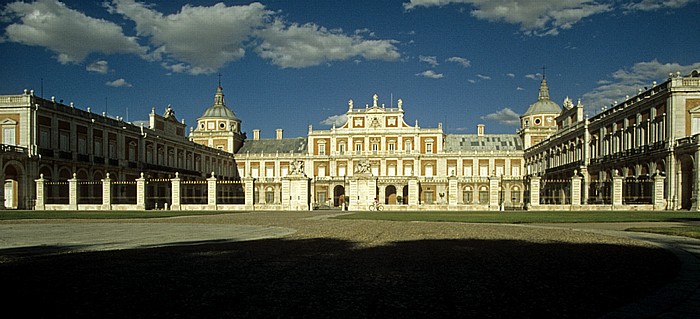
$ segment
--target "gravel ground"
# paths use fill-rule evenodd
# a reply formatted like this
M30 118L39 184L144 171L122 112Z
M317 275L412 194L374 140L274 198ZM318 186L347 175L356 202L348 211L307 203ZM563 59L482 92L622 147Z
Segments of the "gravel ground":
M251 213L145 220L98 221L104 223L235 225L278 227L295 230L282 237L245 241L222 238L179 245L164 243L161 247L68 253L58 249L43 254L17 253L9 249L1 250L0 280L6 292L12 292L5 311L18 311L28 317L182 317L353 317L442 317L595 318L653 292L673 278L680 266L674 255L643 242L576 231L478 224L341 220L324 218L328 212ZM13 225L50 223L91 224L95 221L51 221L2 222ZM26 300L36 303L36 307L19 306Z

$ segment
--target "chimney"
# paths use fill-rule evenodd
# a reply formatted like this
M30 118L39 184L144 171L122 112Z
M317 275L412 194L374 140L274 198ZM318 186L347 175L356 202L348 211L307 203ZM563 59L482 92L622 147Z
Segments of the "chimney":
M477 136L483 136L484 134L485 129L485 125L483 124L478 124L477 127Z
M258 129L254 129L253 132L253 140L259 140L260 138L260 130Z
M278 140L282 140L283 138L283 129L276 129L276 139Z

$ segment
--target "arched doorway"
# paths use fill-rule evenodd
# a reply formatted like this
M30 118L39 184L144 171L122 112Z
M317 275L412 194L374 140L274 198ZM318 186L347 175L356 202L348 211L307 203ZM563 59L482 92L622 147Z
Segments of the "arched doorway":
M392 185L390 185L385 188L385 204L397 204L396 200L397 192L396 187Z
M402 204L406 204L408 203L409 189L408 185L404 185L402 194L403 192Z
M8 163L4 169L4 174L5 178L4 183L4 208L11 209L24 208L20 202L24 195L25 194L21 194L21 190L20 185L22 185L21 177L22 175L22 168L17 165L12 163Z
M692 166L694 166L692 156L687 155L680 158L681 180L680 194L681 202L681 209L690 209L692 206L693 180L694 171Z
M339 207L343 205L341 204L344 204L345 191L344 186L340 185L338 185L334 187L333 192L333 197L334 207Z

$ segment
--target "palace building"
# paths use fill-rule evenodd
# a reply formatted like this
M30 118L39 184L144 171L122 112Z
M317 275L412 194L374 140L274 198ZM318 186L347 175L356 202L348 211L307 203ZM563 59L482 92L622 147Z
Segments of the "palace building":
M309 126L306 137L285 138L280 128L273 139L260 139L260 130L252 129L252 139L243 131L243 122L226 103L221 85L216 88L213 105L207 107L189 132L169 105L161 116L152 110L147 123L130 123L59 102L38 97L30 90L18 95L0 96L0 118L2 141L0 152L1 177L5 182L0 192L0 205L9 209L126 209L295 210L344 208L365 211L376 201L388 210L484 210L537 209L550 210L635 209L654 210L697 209L700 118L700 77L696 71L687 76L670 75L667 81L653 85L589 118L584 115L583 105L566 98L561 106L550 99L548 83L543 78L537 99L521 117L521 128L514 134L487 134L484 125L478 125L475 134L447 134L439 122L435 128L404 121L405 111L418 108L400 100L395 107L385 107L375 94L369 103L359 107L351 99L345 108L346 124L319 130Z

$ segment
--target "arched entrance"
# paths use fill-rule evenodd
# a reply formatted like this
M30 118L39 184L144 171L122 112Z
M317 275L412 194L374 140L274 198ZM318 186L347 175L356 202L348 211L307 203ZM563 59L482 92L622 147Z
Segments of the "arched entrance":
M408 203L409 189L408 185L404 185L402 194L403 192L402 204L406 204Z
M4 208L10 209L25 208L20 203L21 200L25 194L21 194L22 177L22 169L20 166L13 163L8 163L4 169Z
M344 203L345 191L344 186L340 185L338 185L333 188L333 197L334 207L339 207L343 205Z
M689 209L692 207L693 185L694 165L692 156L687 155L680 158L681 180L680 179L681 185L680 186L681 209Z
M397 192L396 187L392 185L390 185L385 188L385 204L397 204L396 200Z

